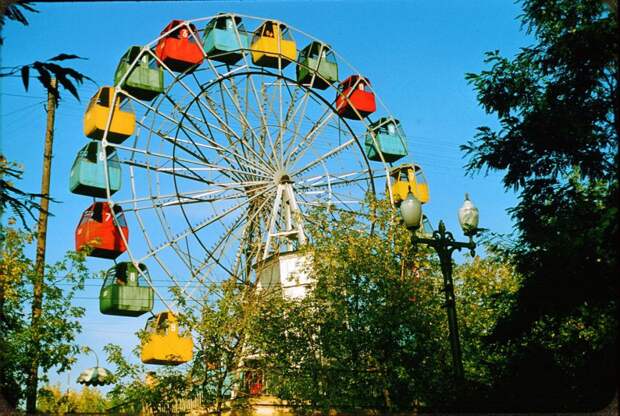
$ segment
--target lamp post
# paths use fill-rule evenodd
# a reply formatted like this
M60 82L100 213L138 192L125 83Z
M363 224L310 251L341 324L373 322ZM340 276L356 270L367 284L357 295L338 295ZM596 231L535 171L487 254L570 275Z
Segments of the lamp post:
M465 201L458 213L459 222L465 234L470 240L466 242L459 242L455 240L451 232L447 231L443 222L439 221L438 230L433 231L431 238L417 236L416 232L420 227L422 216L421 204L410 192L408 196L401 204L400 210L404 223L411 232L411 245L425 244L433 248L439 256L444 285L445 305L447 311L454 376L459 381L464 378L464 373L455 304L454 288L452 276L452 254L454 250L469 249L471 254L475 255L476 243L472 240L478 231L478 221L479 217L478 210L469 199L469 195L465 193Z

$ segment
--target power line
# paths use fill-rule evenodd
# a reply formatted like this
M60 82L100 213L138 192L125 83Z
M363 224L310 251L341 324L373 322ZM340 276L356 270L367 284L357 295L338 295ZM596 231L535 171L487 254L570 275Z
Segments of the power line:
M46 97L40 96L34 96L22 94L4 93L0 93L0 95L15 97L25 98L34 99L43 99Z
M42 100L42 101L19 108L7 113L0 115L0 117L6 117L15 113L35 107L45 103L45 100Z

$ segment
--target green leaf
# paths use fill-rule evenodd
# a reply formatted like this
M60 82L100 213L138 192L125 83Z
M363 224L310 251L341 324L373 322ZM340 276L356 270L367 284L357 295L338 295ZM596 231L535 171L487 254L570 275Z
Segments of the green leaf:
M55 57L48 59L51 61L60 61L74 59L86 59L79 56L78 55L61 53L61 54L55 56Z
M61 73L56 73L57 79L60 84L67 90L79 101L80 101L79 95L75 86L72 82L67 79L65 73L63 72L59 72Z
M29 65L26 65L21 68L21 76L24 87L26 91L28 91L29 83L29 72L30 68Z

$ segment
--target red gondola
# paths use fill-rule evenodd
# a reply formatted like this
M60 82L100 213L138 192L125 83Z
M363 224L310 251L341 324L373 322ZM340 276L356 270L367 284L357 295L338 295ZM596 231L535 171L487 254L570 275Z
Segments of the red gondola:
M365 89L371 84L368 79L358 75L353 75L342 81L339 87L339 91L336 100L336 107L339 115L345 118L358 120L367 116L376 111L376 103L374 93Z
M200 38L194 25L190 23L189 24L180 26L166 36L159 40L156 49L156 55L172 70L178 72L191 72L204 61L204 53L199 45ZM162 35L184 22L181 20L173 20L161 33Z
M128 229L123 212L121 207L116 205L112 208L108 202L96 202L84 211L75 233L75 240L76 250L79 250L88 244L93 248L89 256L114 259L127 250L124 239L128 241Z

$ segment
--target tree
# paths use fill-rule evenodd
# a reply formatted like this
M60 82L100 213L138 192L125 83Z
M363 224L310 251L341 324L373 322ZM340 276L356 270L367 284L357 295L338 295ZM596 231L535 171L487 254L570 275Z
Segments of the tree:
M367 232L367 220L343 213L336 221L330 214L318 213L310 221L307 230L313 243L305 251L312 260L309 270L315 283L307 296L301 300L286 300L278 290L263 293L264 300L255 309L253 330L248 334L249 349L261 357L261 366L266 375L269 391L300 409L319 409L324 412L334 409L355 412L367 407L392 411L412 409L422 401L428 405L440 402L436 399L448 390L451 371L447 338L447 325L439 291L441 283L436 262L430 262L428 250L421 248L414 257L407 230L401 225L387 202L378 202L373 234Z
M190 399L196 397L196 390L189 374L182 370L178 369L165 368L157 372L146 371L145 367L141 364L133 364L124 356L120 345L108 344L104 348L108 356L108 362L115 364L114 385L107 396L110 406L110 410L134 414L146 410L158 414L173 414L178 413L177 407L181 404L184 399ZM134 356L139 356L139 346L133 352ZM139 333L140 337L144 338L147 334Z
M245 343L248 321L253 315L247 312L252 309L255 300L254 291L249 285L241 284L235 279L230 279L221 283L213 283L208 286L203 296L204 303L197 314L188 304L181 300L184 321L194 334L195 348L195 356L190 369L191 379L201 394L202 400L214 413L219 414L223 413L225 401L231 397L234 389L237 385L239 368Z
M521 278L517 273L511 259L492 245L485 243L487 258L476 257L470 262L459 265L455 268L455 294L460 336L462 340L465 375L468 382L492 389L494 377L493 370L495 366L505 360L505 355L488 347L485 339L494 329L498 321L506 317L515 301L515 295L520 285Z
M23 172L21 168L15 163L7 161L5 157L0 154L0 189L3 189L0 193L0 219L6 210L20 219L22 225L27 228L29 219L35 219L35 213L43 208L36 200L43 196L39 194L28 193L21 190L14 184L14 181L21 179Z
M37 410L44 413L57 415L62 414L87 413L104 413L108 407L108 402L98 389L84 386L81 391L68 390L62 393L59 384L54 385L47 385L40 389Z
M485 61L492 68L466 77L477 92L479 102L488 113L497 114L500 128L480 127L475 139L461 147L470 157L467 169L473 174L482 170L504 171L504 185L519 192L519 202L511 211L517 231L510 253L523 280L513 307L495 328L488 341L510 357L506 365L496 368L496 406L513 411L578 411L597 410L610 402L617 384L615 353L617 345L617 253L614 242L618 241L618 140L619 126L617 9L615 1L583 0L523 0L522 22L536 43L523 49L512 59L502 57L498 51L488 52Z
M83 284L88 275L84 262L85 253L70 252L60 261L45 267L43 301L43 314L38 328L39 348L32 349L32 329L27 318L32 296L32 285L35 278L34 262L26 255L26 250L33 237L30 233L8 226L0 226L0 316L0 368L0 394L15 408L24 396L25 381L32 357L36 356L39 361L44 380L47 372L55 366L61 372L70 367L80 350L75 338L82 329L78 319L83 316L84 308L72 306L72 300L76 293L83 288Z

